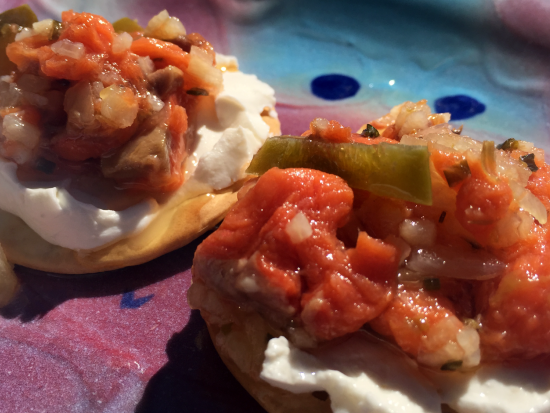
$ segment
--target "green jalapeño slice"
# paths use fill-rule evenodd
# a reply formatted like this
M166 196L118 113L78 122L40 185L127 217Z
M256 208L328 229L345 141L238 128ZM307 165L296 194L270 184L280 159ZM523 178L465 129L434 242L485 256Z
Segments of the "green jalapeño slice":
M37 22L37 17L28 5L23 5L21 6L7 10L0 14L0 75L7 75L16 69L16 65L9 60L6 54L6 48L8 44L14 41L17 33L24 27L31 28L33 23Z
M125 32L131 33L140 31L141 33L144 29L137 23L137 20L133 20L127 17L123 17L113 23L113 27L116 33L120 33Z
M353 188L362 189L383 196L392 197L430 206L432 202L431 180L429 164L429 154L427 146L418 146L382 143L371 145L356 143L331 143L306 139L290 136L281 136L267 139L253 159L246 173L261 175L274 166L282 169L291 168L309 168L340 176Z

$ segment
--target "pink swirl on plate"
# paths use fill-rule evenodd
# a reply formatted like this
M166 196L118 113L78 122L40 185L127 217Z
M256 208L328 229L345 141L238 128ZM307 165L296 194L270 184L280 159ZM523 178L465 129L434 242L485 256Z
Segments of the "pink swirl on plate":
M502 20L509 28L532 41L545 46L550 47L550 26L548 23L550 20L550 3L546 0L493 0L498 14Z

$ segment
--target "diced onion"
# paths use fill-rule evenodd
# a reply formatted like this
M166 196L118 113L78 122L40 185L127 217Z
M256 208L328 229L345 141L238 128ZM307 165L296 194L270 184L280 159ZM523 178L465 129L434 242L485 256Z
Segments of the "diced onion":
M20 32L16 34L15 39L15 41L19 41L32 36L35 34L33 30L29 28L23 28Z
M35 33L35 34L39 34L50 37L54 29L54 21L51 19L46 19L33 23L33 29Z
M399 138L406 134L410 134L423 129L427 128L430 124L428 117L431 113L430 109L425 100L422 100L417 103L405 102L401 107L396 119L395 125Z
M521 208L528 212L543 225L547 222L547 211L543 203L532 193L527 189L522 187L518 184L510 180L509 185L516 201Z
M298 212L289 222L285 227L285 231L289 236L293 244L297 244L303 241L311 236L313 232L310 223L308 219L302 212Z
M100 81L94 81L93 83L92 81L91 88L93 97L98 98L99 98L101 92L104 88L104 86L102 82Z
M145 75L147 75L151 73L156 69L152 60L149 56L144 56L146 57L138 57L138 63L142 71Z
M190 55L196 56L202 59L207 63L212 66L214 61L214 57L213 55L208 53L204 50L196 46L192 45L190 51Z
M121 53L127 50L131 47L133 40L132 36L128 33L126 32L122 32L114 37L112 48L113 53Z
M92 93L92 88L89 82L81 81L67 90L64 99L64 109L68 116L68 122L78 128L84 128L91 125L95 119L94 113L95 113L93 98Z
M14 83L0 82L0 106L5 107L14 107L18 106L22 104L22 92L20 88Z
M439 245L431 248L424 248L413 250L406 264L407 269L426 275L437 277L443 277L460 279L483 280L494 278L500 275L506 269L506 265L488 252L483 250L470 250L458 249L446 246Z
M203 59L199 57L195 56L191 56L190 62L188 68L187 74L194 77L209 86L216 92L221 88L223 79L221 71L210 64L209 64Z
M43 93L49 89L51 82L47 78L30 74L22 74L17 81L17 86L23 90L34 93L39 94Z
M112 84L111 86L102 90L100 94L102 100L101 110L101 114L119 128L125 128L131 126L135 119L139 110L139 106L131 89Z
M20 116L23 113L19 112L17 113L11 113L5 116L3 120L3 134L8 140L12 140L20 143L31 150L39 143L40 135L40 130L35 126L22 120Z
M48 99L45 97L41 95L34 93L23 91L23 96L26 101L30 104L34 106L44 107L49 104L48 103Z
M399 144L410 145L416 145L427 146L428 142L424 139L413 135L404 135L401 139L399 143Z
M54 53L65 56L75 59L80 59L84 56L86 52L84 44L77 42L72 42L68 39L64 39L59 41L52 44L51 48Z
M411 251L410 245L402 239L394 235L388 235L384 240L384 242L388 243L394 246L398 250L399 256L399 264L400 266L404 264L405 260L409 255Z
M462 367L466 368L470 368L479 365L481 356L480 349L480 339L479 334L474 328L465 325L457 334L456 337L458 343L464 351L465 355L464 355Z
M150 104L153 111L157 112L161 110L164 106L165 105L163 101L157 96L153 94L148 94L147 99Z
M432 221L421 219L406 219L399 225L399 235L406 242L411 245L421 247L427 247L435 244L437 233L436 225Z
M187 33L182 23L176 17L170 17L167 11L163 10L149 21L147 27L145 28L144 35L148 37L154 37L163 40L172 40Z
M0 247L0 307L3 307L8 304L13 298L17 292L19 286L19 282L14 272L12 266L8 262L1 246Z

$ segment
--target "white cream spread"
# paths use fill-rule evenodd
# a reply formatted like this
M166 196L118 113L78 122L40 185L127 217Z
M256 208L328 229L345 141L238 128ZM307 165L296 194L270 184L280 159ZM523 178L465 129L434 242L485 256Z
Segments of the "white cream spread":
M409 413L440 412L440 399L435 389L423 380L419 372L399 354L384 346L374 343L362 334L355 334L334 348L326 349L314 355L303 352L290 344L285 337L271 339L266 350L261 377L272 385L297 393L324 390L330 395L332 410L339 413L350 412L389 413L405 412Z
M236 72L223 72L224 89L216 99L215 110L200 114L196 149L186 164L186 181L164 208L190 197L227 187L244 176L244 169L269 133L269 127L262 119L260 115L264 107L275 107L274 90L254 76ZM122 211L106 210L78 201L62 188L29 188L22 185L16 177L16 163L0 159L0 208L19 217L33 230L50 243L75 250L96 249L133 234L145 228L155 218L160 208L155 200L144 201ZM224 56L225 60L236 66L236 59Z
M537 413L550 412L550 364L526 363L515 366L484 366L472 373L444 372L424 375L408 357L358 332L341 342L318 350L311 354L298 350L283 337L271 339L266 350L261 378L272 385L296 393L324 390L330 395L332 411L339 413L441 412L441 403L447 404L460 413Z

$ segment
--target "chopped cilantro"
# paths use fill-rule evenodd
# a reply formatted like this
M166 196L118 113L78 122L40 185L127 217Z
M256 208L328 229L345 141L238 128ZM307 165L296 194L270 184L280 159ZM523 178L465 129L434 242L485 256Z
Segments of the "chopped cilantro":
M444 364L441 368L442 371L454 371L458 369L462 366L463 362L462 360L458 360L454 361L450 361Z
M361 132L361 136L371 138L375 138L380 136L379 131L374 127L370 124L367 124L366 128Z
M514 150L519 148L519 142L511 137L504 142L503 143L496 146L497 149L506 150Z
M207 90L200 88L195 87L186 91L187 94L195 96L208 96L209 94Z
M532 153L522 156L520 156L520 159L527 164L527 166L532 172L536 172L539 169L535 162L534 157L535 159L534 153Z

